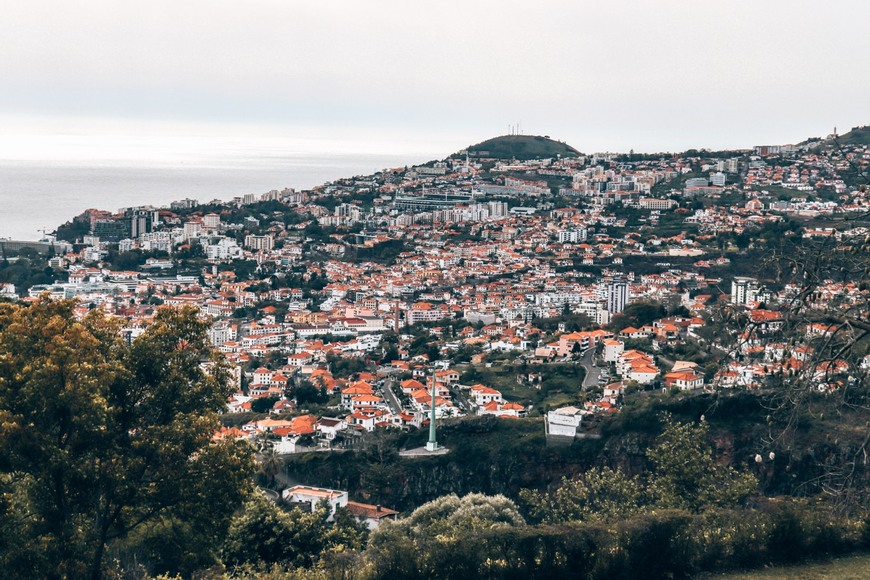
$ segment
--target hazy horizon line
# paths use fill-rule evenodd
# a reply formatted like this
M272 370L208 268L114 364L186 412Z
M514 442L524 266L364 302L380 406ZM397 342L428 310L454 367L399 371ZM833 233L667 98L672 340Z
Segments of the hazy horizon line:
M137 155L164 149L177 154L196 151L215 154L223 147L236 156L247 147L261 151L268 148L294 155L315 154L393 155L404 154L411 156L430 155L432 159L441 159L475 144L496 137L510 134L509 124L504 124L504 130L485 135L478 129L471 128L458 131L433 128L425 130L393 126L383 127L289 124L271 124L225 121L186 121L51 115L0 115L0 160L14 161L64 159L88 160L115 159L142 160ZM748 137L742 144L712 139L710 143L686 143L680 146L639 147L626 144L621 147L590 145L589 140L584 144L579 137L560 134L556 131L522 131L526 136L545 135L574 147L584 153L606 152L655 154L678 153L693 149L724 150L745 150L761 144L775 145L801 142L809 138L827 136L833 129L815 136L809 131L790 140L771 139L764 142L751 142ZM852 127L838 131L841 135Z

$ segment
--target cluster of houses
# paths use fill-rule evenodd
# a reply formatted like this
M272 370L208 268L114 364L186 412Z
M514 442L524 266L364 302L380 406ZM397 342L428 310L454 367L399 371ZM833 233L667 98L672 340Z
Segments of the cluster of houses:
M90 209L75 219L90 232L48 259L58 282L23 289L0 283L0 297L33 300L42 295L76 299L78 316L96 309L124 320L124 335L132 341L147 328L159 307L193 307L210 323L209 338L229 363L236 391L227 403L227 413L260 412L248 422L219 430L215 438L242 437L285 454L304 449L330 449L379 428L424 428L433 410L438 418L480 415L522 419L531 411L522 400L508 400L490 384L462 384L460 370L510 354L532 370L591 351L609 376L587 394L577 384L577 403L545 413L548 434L575 436L585 416L617 413L626 393L636 388L758 388L771 378L808 374L823 392L840 388L855 371L845 359L818 360L817 343L837 330L823 324L808 324L800 340L784 341L780 335L788 321L779 305L796 296L794 286L773 293L753 279L733 277L730 257L740 252L733 237L789 219L870 210L867 191L846 185L841 175L870 165L870 150L863 145L829 148L809 146L761 147L718 159L694 154L640 159L608 153L531 161L456 157L437 163L339 180L302 192L287 189L207 204L181 199L167 208L127 208L116 213ZM806 306L867 303L866 284L824 280ZM619 329L617 317L635 302L680 305L681 314ZM688 344L703 350L702 364L712 352L735 354L715 370L664 356L670 349ZM804 235L846 243L870 235L868 229L850 224L844 228L806 227ZM711 334L716 308L731 307L747 320L744 328ZM316 413L297 395L304 387L321 401ZM334 362L355 363L364 370L333 372ZM325 499L342 503L341 491L319 490ZM380 520L383 507L357 507ZM561 321L569 319L584 321L568 330ZM421 353L420 335L432 349ZM731 295L721 288L731 280Z

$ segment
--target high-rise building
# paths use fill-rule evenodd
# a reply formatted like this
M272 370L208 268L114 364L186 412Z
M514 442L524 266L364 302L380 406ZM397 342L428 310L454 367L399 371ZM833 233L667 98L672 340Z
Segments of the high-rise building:
M202 231L202 223L199 219L195 219L184 223L183 230L184 239L187 240L197 238L201 235Z
M202 227L206 229L217 229L220 225L221 217L217 214L213 213L209 213L202 217Z
M739 158L731 158L727 160L727 161L725 170L729 173L739 173Z
M264 235L260 236L256 235L246 235L244 245L251 250L262 250L271 251L274 246L274 237L271 235Z
M343 203L335 207L334 212L335 216L348 218L352 221L359 221L361 218L361 211L358 205Z
M709 185L709 181L707 178L700 177L696 178L690 178L686 180L685 185L686 188L699 187L705 187Z
M607 310L611 313L618 313L623 311L628 303L630 298L630 291L628 281L624 279L615 279L607 281Z
M758 282L755 278L745 277L736 277L732 280L731 291L731 295L730 300L732 304L740 305L744 305L757 300L759 293L759 287Z
M171 202L169 207L174 211L187 209L191 209L199 204L198 200L186 198L185 199Z
M487 203L487 207L489 211L489 218L499 218L504 217L508 215L508 205L506 202L498 201L491 201Z
M131 238L136 239L143 234L151 232L156 221L155 217L157 212L146 210L133 210L131 217L131 227L130 225Z

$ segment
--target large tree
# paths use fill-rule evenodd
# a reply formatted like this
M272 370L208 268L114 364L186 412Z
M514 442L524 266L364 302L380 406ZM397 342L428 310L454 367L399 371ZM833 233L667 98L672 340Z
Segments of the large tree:
M708 424L703 420L698 423L683 423L675 421L670 415L663 415L664 428L653 447L647 450L647 455L653 465L650 492L658 507L682 509L697 512L712 506L732 507L741 503L757 489L758 481L752 474L740 471L731 466L720 463L714 459Z
M225 367L212 351L206 337L207 325L191 310L160 309L144 334L130 341L122 337L120 323L94 311L78 320L72 302L44 299L27 306L0 303L0 522L0 567L8 577L102 577L108 548L122 558L122 548L131 536L148 539L171 537L169 530L187 529L196 540L184 559L192 566L207 564L248 488L252 466L250 450L242 443L211 441L230 390ZM163 549L155 548L154 560L170 570L184 565Z

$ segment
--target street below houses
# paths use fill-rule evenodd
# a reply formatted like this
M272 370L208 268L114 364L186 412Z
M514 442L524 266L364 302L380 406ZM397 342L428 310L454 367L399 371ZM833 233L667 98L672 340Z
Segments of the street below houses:
M385 400L390 408L390 411L395 414L401 413L402 407L393 389L393 387L396 381L392 378L386 378L381 388Z
M602 368L597 366L593 366L593 358L595 349L589 348L583 353L578 361L585 371L585 376L581 388L586 389L594 387L598 385L599 379L602 373Z
M673 368L676 361L671 358L666 356L662 354L657 354L658 360L662 363L669 369Z

